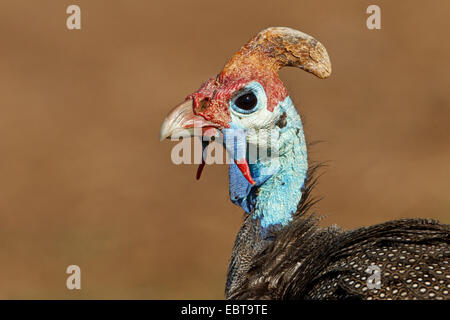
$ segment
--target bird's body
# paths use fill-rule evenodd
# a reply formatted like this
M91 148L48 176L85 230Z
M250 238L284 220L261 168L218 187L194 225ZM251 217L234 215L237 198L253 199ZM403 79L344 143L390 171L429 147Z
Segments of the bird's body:
M292 223L285 227L276 229L263 240L258 237L260 227L257 222L247 216L237 236L229 267L226 288L226 297L230 299L330 299L334 300L349 299L449 299L450 279L448 268L450 253L450 227L433 220L419 219L404 219L352 230L345 231L335 226L320 228L317 224L319 219L307 212L309 207L307 200L301 204Z
M315 183L314 176L315 168L308 168L307 148L301 119L276 72L283 66L296 66L323 79L331 74L331 64L324 46L309 35L289 28L280 27L263 30L236 53L219 74L206 82L168 115L161 129L161 139L172 136L215 136L217 141L221 141L233 160L229 170L230 200L246 212L243 225L237 236L229 267L226 285L226 297L233 299L342 299L349 298L372 299L447 299L450 283L448 268L450 252L449 240L450 227L431 220L412 219L395 221L345 232L337 227L318 228L316 216L308 212L314 201L308 197Z

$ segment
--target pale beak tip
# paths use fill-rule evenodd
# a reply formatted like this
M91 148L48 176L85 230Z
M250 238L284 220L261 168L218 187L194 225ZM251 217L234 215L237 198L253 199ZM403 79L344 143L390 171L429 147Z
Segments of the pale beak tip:
M172 121L166 117L163 122L160 129L160 133L159 136L160 142L168 138L170 138L172 133L173 133L174 129L172 126L173 126Z
M167 138L169 137L169 135L166 128L164 128L164 124L162 128L161 127L159 138L160 142L161 142Z

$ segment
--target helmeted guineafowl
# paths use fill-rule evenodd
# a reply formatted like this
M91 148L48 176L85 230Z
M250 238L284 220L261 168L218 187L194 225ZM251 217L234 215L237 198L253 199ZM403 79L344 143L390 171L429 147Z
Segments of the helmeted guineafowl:
M161 129L161 138L187 136L216 137L216 141L222 141L232 161L229 170L229 187L231 201L243 208L246 213L243 224L236 238L226 281L226 298L236 299L448 299L450 287L448 265L450 252L449 241L450 226L423 219L404 219L348 231L336 227L318 228L318 220L309 210L314 203L309 194L315 183L314 172L318 166L308 166L307 149L301 119L276 72L284 66L298 67L323 79L331 75L331 64L326 50L322 44L307 34L286 27L274 27L262 31L239 50L217 76L207 81L166 117ZM204 139L203 147L208 148L208 139Z

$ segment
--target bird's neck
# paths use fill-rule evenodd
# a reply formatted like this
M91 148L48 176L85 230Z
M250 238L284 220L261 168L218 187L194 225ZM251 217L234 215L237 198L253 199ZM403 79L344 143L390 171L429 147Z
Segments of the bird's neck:
M256 162L249 164L252 177L257 183L252 187L243 177L236 165L231 165L229 170L230 184L230 197L232 202L242 207L254 220L258 220L262 234L274 227L283 227L291 222L302 196L302 188L306 179L308 169L306 144L301 120L291 100L288 96L277 108L281 119L277 125L278 134L277 145L278 150L275 157L258 158Z
M247 214L243 224L236 238L227 274L226 294L227 298L247 279L247 272L253 259L257 255L268 245L272 242L276 233L291 222L302 197L302 190L306 180L308 167L306 144L301 120L289 97L279 105L281 120L278 125L279 129L279 143L278 156L264 161L260 159L253 164L249 163L251 174L256 183L253 187L246 180L235 164L230 165L229 173L230 183L230 195L232 202L242 207Z

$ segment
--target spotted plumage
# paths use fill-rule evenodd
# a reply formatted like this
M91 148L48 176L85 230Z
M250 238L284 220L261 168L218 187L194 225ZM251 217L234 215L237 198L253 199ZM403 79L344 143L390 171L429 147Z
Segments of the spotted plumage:
M334 300L349 299L383 300L392 299L449 299L450 279L449 265L450 257L450 226L441 224L434 220L424 219L404 219L348 231L335 226L320 229L317 225L320 219L310 212L317 200L309 196L317 181L314 176L321 165L312 165L304 190L304 196L300 202L293 222L285 228L275 228L265 239L258 241L255 222L246 217L237 236L229 268L226 294L229 299L326 299ZM376 265L380 272L380 288L371 287L370 278L374 273L367 268Z
M448 266L450 256L449 235L449 227L432 220L410 219L395 221L350 231L344 231L334 227L321 229L316 226L317 220L311 216L299 218L297 222L275 235L270 243L254 255L248 252L240 246L246 238L239 234L236 249L241 250L230 265L230 271L233 272L235 260L252 261L246 265L239 266L245 271L233 286L228 286L227 297L233 299L330 299L334 300L347 299L449 299L448 293L450 284ZM369 268L377 265L380 271L380 288L370 286L370 278L373 274Z

